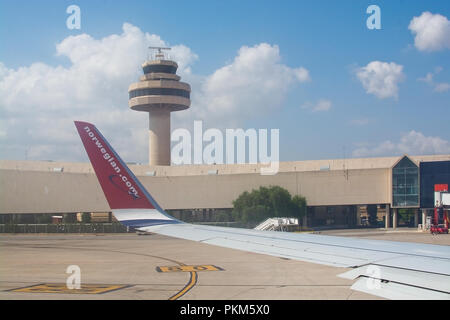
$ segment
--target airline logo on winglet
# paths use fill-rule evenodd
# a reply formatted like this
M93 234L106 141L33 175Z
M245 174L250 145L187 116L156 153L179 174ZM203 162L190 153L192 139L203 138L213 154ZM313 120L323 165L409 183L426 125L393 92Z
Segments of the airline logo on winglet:
M135 199L140 198L137 189L133 185L128 179L126 175L121 174L121 170L117 163L115 162L115 158L107 152L106 148L102 144L97 137L91 130L88 126L85 126L84 129L91 140L102 154L102 158L110 165L117 174L110 175L109 179L114 186L130 195ZM124 185L124 187L119 185L120 184ZM123 188L126 187L126 189Z

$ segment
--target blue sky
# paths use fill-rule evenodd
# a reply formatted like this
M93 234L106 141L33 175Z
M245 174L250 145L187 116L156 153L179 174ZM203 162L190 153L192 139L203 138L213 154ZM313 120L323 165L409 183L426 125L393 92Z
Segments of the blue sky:
M258 47L263 42L279 50L279 64L291 69L304 68L309 72L309 81L291 80L286 82L288 89L277 102L280 106L268 107L259 115L243 117L240 112L226 112L230 124L245 128L280 128L280 160L299 160L367 156L390 156L404 153L419 154L450 153L450 88L450 69L449 26L444 23L450 18L450 2L446 1L252 1L29 1L1 1L0 3L0 61L10 74L39 62L51 68L70 68L73 63L67 55L56 55L56 45L67 38L87 34L96 40L123 33L123 23L129 23L144 33L158 35L169 46L183 45L198 57L189 61L190 71L183 75L183 80L192 81L192 90L202 91L201 84L226 65L233 65L241 47ZM53 141L50 133L39 141L29 128L29 120L21 122L25 117L8 104L13 100L7 92L0 96L0 111L5 129L0 133L1 158L16 159L41 159L46 157L72 161L79 160L76 152L62 151L56 147L73 140L74 128L68 128L67 140ZM357 73L374 61L401 66L401 72L394 76L394 91L384 97L370 92ZM415 33L408 29L412 19L426 12L444 17L443 30L435 40L421 48L415 44ZM69 30L66 26L66 8L73 3L81 8L81 30ZM381 8L381 30L370 30L366 27L367 7L373 3ZM34 116L45 122L47 116L55 121L72 116L74 105L70 112L54 110L50 115L36 106ZM104 123L105 130L113 135L112 144L126 149L126 138L114 138L112 125ZM137 153L130 149L125 152L128 161L144 161L145 153ZM138 118L127 107L125 98L123 117ZM192 103L191 109L208 104L199 98ZM313 111L321 101L330 106L326 110ZM217 122L203 115L206 126L215 126ZM12 81L23 81L13 86L26 87L26 81L17 76ZM30 135L15 135L13 130L30 130ZM83 102L94 105L98 101L86 98ZM122 85L117 90L123 90L125 97L127 87ZM136 125L145 125L145 121L137 120ZM186 124L180 121L174 126ZM196 118L195 112L189 119Z

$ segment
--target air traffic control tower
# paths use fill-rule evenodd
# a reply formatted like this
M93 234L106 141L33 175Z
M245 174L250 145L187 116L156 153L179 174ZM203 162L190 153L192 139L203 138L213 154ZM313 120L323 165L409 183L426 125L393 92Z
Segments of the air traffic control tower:
M129 106L132 110L149 112L149 165L158 165L167 166L171 164L170 153L170 136L171 132L170 119L170 112L184 110L190 107L190 85L180 81L180 77L176 73L178 66L176 62L166 59L162 50L169 50L171 48L149 47L158 51L153 58L145 62L142 66L144 74L137 83L134 83L129 86Z

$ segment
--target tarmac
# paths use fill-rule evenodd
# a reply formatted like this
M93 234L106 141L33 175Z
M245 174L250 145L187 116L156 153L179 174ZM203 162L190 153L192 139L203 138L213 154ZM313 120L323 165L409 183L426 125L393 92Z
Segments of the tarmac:
M17 234L2 234L0 238L0 300L27 299L83 299L184 300L266 300L337 299L341 300L380 299L374 296L350 290L353 281L336 277L350 269L332 267L252 253L158 235L116 234L35 234L31 235ZM324 231L319 233L364 238L450 245L450 236L421 233L414 229L393 231L360 229ZM67 280L70 285L76 284L72 273L66 273L69 266L79 270L81 289L67 289Z

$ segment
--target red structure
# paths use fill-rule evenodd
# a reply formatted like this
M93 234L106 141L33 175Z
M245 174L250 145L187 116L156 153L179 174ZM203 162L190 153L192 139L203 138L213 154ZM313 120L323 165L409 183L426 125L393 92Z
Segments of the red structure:
M435 184L435 199L434 218L430 230L432 234L444 234L442 233L448 234L449 219L448 214L448 209L445 208L442 202L441 193L445 193L448 192L448 184Z

